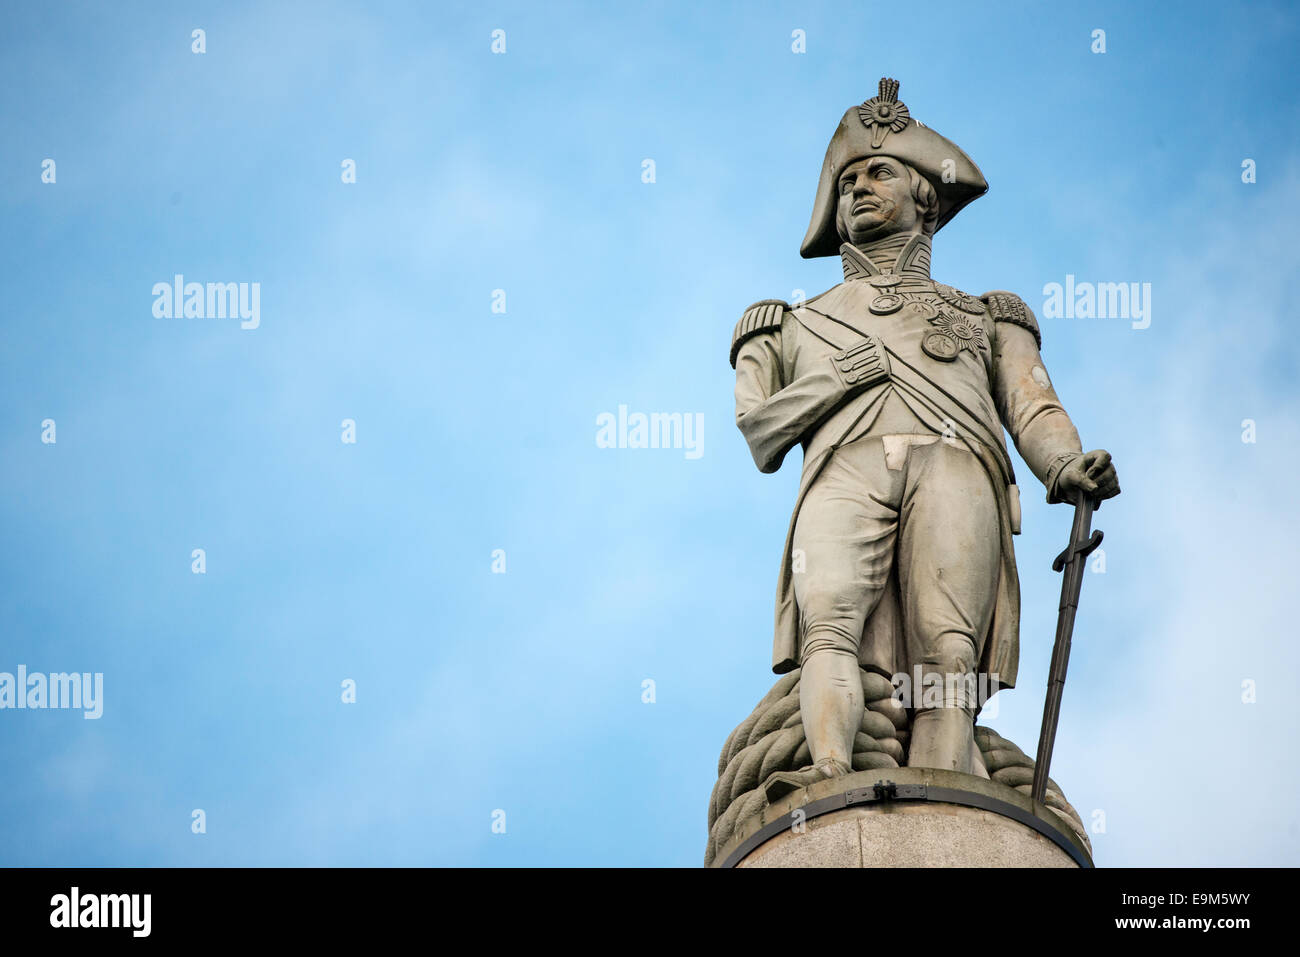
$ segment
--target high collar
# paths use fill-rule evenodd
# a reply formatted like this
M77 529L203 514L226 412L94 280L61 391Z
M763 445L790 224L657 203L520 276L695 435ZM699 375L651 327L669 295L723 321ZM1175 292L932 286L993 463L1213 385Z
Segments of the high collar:
M840 248L845 281L892 272L926 280L930 279L931 239L923 234L895 234L874 242L861 249L845 242Z

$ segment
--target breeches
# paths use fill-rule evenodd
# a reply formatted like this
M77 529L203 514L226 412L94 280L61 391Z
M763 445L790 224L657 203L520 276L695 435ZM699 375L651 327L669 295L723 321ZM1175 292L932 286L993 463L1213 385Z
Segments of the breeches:
M974 675L995 606L1001 558L999 508L992 482L977 456L962 445L933 435L868 437L837 450L804 497L791 542L803 567L792 575L802 637L800 661L820 652L858 655L865 624L884 593L891 572L896 570L908 671L920 664L923 674L950 676Z

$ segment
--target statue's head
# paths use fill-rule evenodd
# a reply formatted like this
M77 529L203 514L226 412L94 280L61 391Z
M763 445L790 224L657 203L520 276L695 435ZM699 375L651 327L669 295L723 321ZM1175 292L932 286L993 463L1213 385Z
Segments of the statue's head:
M939 214L938 195L932 185L912 166L893 156L877 155L853 161L840 173L837 186L836 231L841 240L858 246L898 233L921 233L928 236L936 231Z
M836 255L842 242L861 244L904 230L932 235L950 221L963 207L988 190L988 184L971 159L952 142L912 118L906 105L897 99L898 82L882 78L878 95L846 111L827 149L809 228L800 251L805 258Z

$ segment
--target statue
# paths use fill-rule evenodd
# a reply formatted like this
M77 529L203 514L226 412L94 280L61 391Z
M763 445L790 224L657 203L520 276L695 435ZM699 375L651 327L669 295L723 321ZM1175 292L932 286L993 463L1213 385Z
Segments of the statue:
M889 763L990 777L974 727L985 689L1014 688L1018 663L1019 588L1011 536L1020 532L1019 494L1002 427L1046 490L1048 503L1104 500L1119 493L1116 470L1107 451L1087 451L1054 390L1040 353L1041 331L1032 310L1012 292L992 291L976 297L930 278L931 237L988 187L978 168L955 144L912 118L893 79L881 79L878 95L845 112L826 152L802 254L806 258L840 255L845 282L801 303L764 300L749 307L735 327L729 356L735 371L736 421L761 472L775 472L793 445L803 445L804 465L778 582L772 669L779 675L799 669L797 704L802 724L804 766L766 774L761 786L769 803L815 782L851 773L870 693L897 675L916 676L906 719L906 746Z

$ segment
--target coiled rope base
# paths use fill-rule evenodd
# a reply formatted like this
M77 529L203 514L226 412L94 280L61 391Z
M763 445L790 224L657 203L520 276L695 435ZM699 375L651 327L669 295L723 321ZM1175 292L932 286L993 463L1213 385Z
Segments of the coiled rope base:
M708 816L709 838L705 856L706 867L748 818L762 811L767 801L762 785L773 772L798 770L811 765L811 757L803 730L798 693L800 670L796 669L780 678L745 720L729 735L720 755L717 780L711 796ZM861 671L865 705L862 721L854 742L852 765L855 771L895 768L905 764L909 736L907 711L893 698L894 690L889 680L878 674ZM1030 792L1035 760L988 727L976 726L975 739L991 779L1026 794ZM1092 851L1084 823L1050 777L1045 802L1079 837Z

